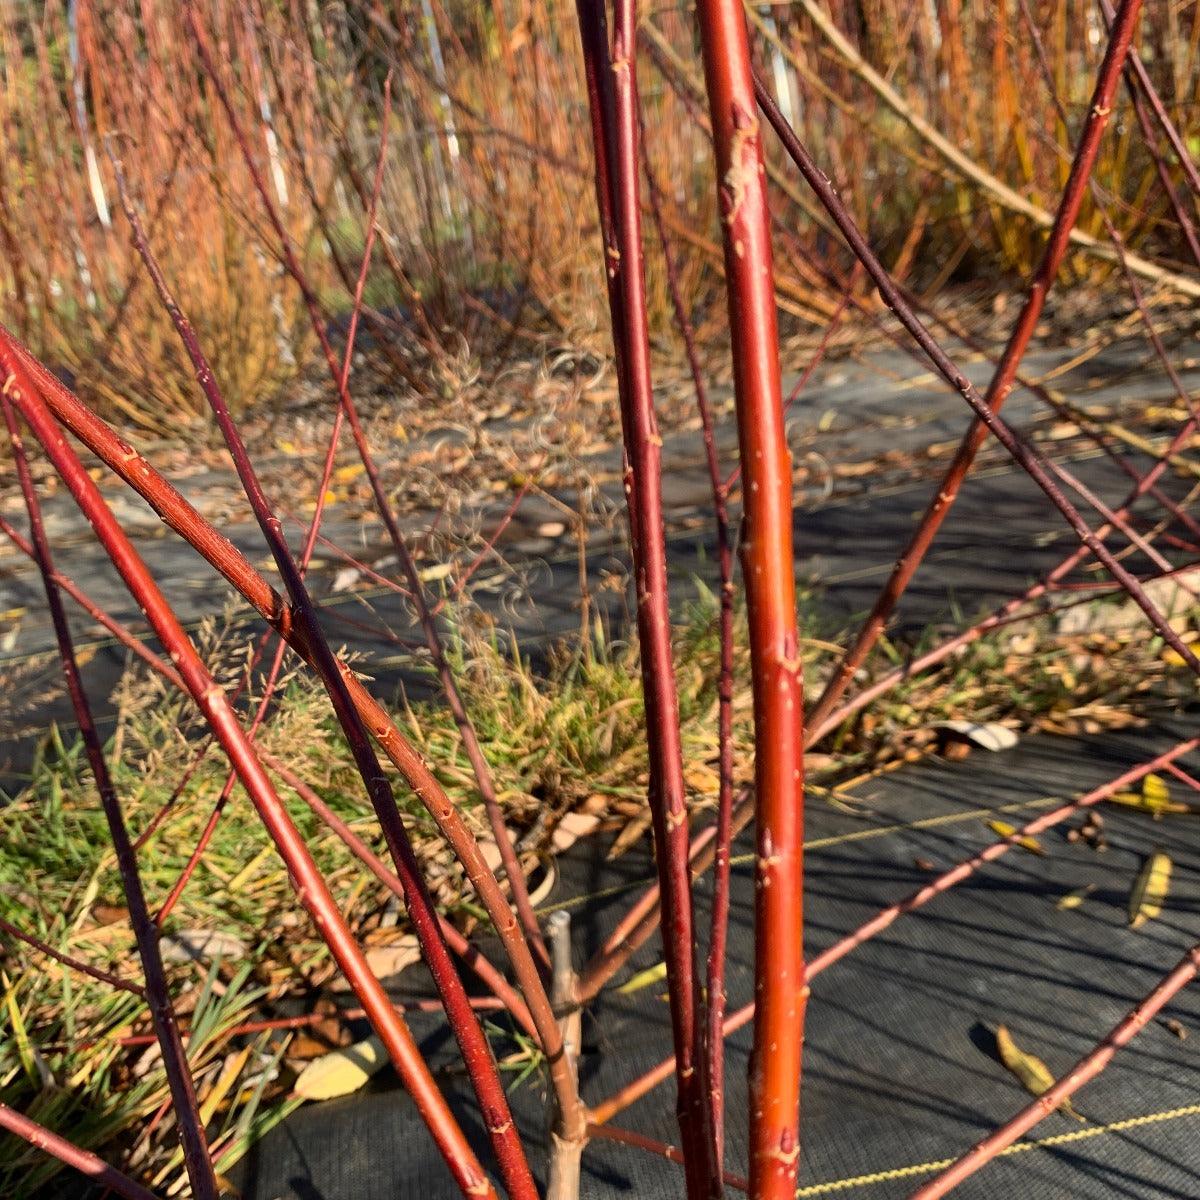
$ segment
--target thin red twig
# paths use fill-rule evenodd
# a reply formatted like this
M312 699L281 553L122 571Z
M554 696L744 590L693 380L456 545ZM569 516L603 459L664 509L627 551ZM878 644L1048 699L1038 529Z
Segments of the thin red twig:
M81 1148L8 1106L0 1102L0 1127L38 1149L80 1172L94 1183L130 1200L158 1200L156 1195L91 1152Z
M1191 948L1171 972L1091 1051L1053 1085L1008 1122L978 1144L933 1180L913 1193L910 1200L934 1200L945 1195L1041 1121L1080 1088L1103 1071L1118 1051L1130 1042L1161 1009L1200 973L1200 944Z

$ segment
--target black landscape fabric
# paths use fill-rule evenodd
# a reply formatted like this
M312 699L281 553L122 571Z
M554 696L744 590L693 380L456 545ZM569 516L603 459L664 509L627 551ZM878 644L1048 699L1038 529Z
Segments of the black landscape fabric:
M800 1196L877 1200L908 1195L934 1172L928 1164L956 1157L1030 1099L995 1056L994 1031L999 1022L1058 1075L1085 1053L1175 964L1200 933L1200 818L1151 819L1106 805L1102 812L1110 848L1102 853L1064 836L1077 817L1043 836L1044 858L1017 849L871 941L814 980L805 1063ZM980 810L1021 805L999 817L1020 825L1053 797L1069 798L1189 736L1195 721L1164 720L1154 727L1084 738L1030 737L1005 754L976 751L964 763L927 763L860 786L845 809L815 796L809 801L806 920L809 956L995 837ZM1029 1137L1050 1142L997 1159L954 1192L963 1198L1200 1197L1200 987L1184 991L1076 1100L1085 1122L1053 1113ZM256 1147L234 1173L248 1200L436 1200L455 1192L407 1098L389 1072L367 1093L301 1109ZM670 1042L668 1008L657 983L624 996L610 989L587 1011L582 1083L585 1098L598 1101L660 1060ZM571 907L578 953L597 947L652 868L645 847L608 864L602 839L589 839L566 856L551 905ZM582 1194L587 1199L682 1196L680 1168L643 1151L598 1141L585 1154ZM736 866L728 981L731 1010L752 994L751 880L749 860ZM1175 861L1170 901L1162 916L1136 932L1127 928L1127 895L1144 856L1161 848ZM728 1042L728 1169L745 1171L747 1027ZM431 1017L413 1023L486 1160L487 1153L449 1037ZM544 1167L545 1086L537 1076L513 1086L510 1097L539 1175ZM622 1113L615 1123L670 1143L678 1140L670 1082ZM657 942L650 943L614 984L659 961ZM1089 884L1095 887L1077 910L1056 908L1063 894ZM1192 1034L1184 1041L1166 1024L1170 1018Z

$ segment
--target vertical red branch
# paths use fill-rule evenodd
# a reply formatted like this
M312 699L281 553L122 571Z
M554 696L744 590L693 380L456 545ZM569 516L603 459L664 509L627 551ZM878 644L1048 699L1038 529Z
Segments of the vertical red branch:
M609 52L602 5L582 0L578 5L593 120L598 206L608 272L610 311L616 353L624 451L624 475L635 580L636 607L649 760L649 798L664 911L663 936L677 1065L677 1112L680 1124L688 1195L695 1200L720 1192L706 1078L695 954L687 813L672 645L661 489L661 443L654 410L642 251L639 145L636 72L636 10L633 0L620 0L616 6L613 49Z
M728 509L728 485L722 480L712 413L693 328L681 290L676 264L665 226L660 197L645 144L641 105L638 114L649 205L660 243L674 317L681 334L695 392L712 495L717 551L719 595L718 636L719 640L718 703L718 795L710 931L706 967L707 1004L705 1042L713 1138L718 1174L724 1171L724 1041L721 1032L726 1004L725 966L731 887L731 849L733 838L733 728L734 616L733 547ZM693 877L697 874L693 842Z
M739 0L699 0L698 12L718 169L744 497L741 555L747 602L752 667L756 755L755 975L757 1008L750 1078L750 1183L753 1197L792 1200L799 1153L799 1096L806 987L802 948L803 696L795 607L791 461L783 421L769 212L745 17Z

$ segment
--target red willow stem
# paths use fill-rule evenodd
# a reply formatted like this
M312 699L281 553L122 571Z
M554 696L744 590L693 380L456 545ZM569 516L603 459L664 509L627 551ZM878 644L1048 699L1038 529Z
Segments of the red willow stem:
M185 18L205 69L228 120L250 176L279 243L285 268L299 287L312 327L319 343L367 477L376 506L401 565L440 684L463 741L500 855L517 913L530 946L545 966L548 959L522 870L495 791L494 782L448 662L439 629L431 613L420 575L396 519L369 447L353 398L339 369L318 298L297 257L290 236L258 168L248 140L217 67L208 39L190 2L185 7Z
M884 300L948 381L965 397L979 419L972 421L936 493L857 636L811 710L810 727L821 726L873 648L951 508L989 428L1005 446L1030 473L1044 490L1044 475L1016 445L996 417L1013 386L1017 369L1043 311L1045 300L1066 251L1111 110L1113 98L1141 7L1141 0L1122 0L1096 81L1086 121L1047 243L1024 305L987 390L982 397L940 349L887 276L828 181L789 126L761 81L757 81L759 102L786 149L878 287ZM1047 494L1062 512L1061 495L1052 485ZM1082 539L1085 535L1076 515L1067 519ZM1199 671L1200 660L1183 655Z
M598 191L608 183L607 220L604 199L598 199L601 223L611 235L603 244L610 282L610 318L618 354L618 378L624 458L624 479L636 591L636 612L649 758L649 798L657 863L666 916L663 933L673 1036L677 1061L677 1112L684 1155L687 1196L696 1200L720 1193L703 1047L704 1037L695 957L687 811L671 633L662 496L661 438L658 433L652 388L642 249L636 78L636 14L634 0L618 0L615 11L613 48L610 56L601 6L585 0L577 6L589 72L602 73L611 91L593 112L593 125L602 131L595 147Z
M492 991L496 1005L505 1008L533 1037L537 1034L525 1002L499 971L449 922L439 914L439 921L449 945ZM291 786L364 864L391 890L396 892L401 886L397 878L350 828L325 805L311 788L271 756L265 754L264 761ZM142 997L145 989L61 952L33 935L0 918L0 929L67 965L110 985ZM127 628L97 605L80 589L76 589L80 604L123 641L138 641ZM156 672L186 694L186 686L175 671L160 657L152 655L147 661ZM234 1032L256 1032L261 1028L287 1028L289 1019L240 1027ZM122 1045L139 1045L155 1039L151 1036L120 1039ZM10 527L5 530L20 543L25 540ZM344 1016L363 1016L362 1010L349 1010ZM192 773L199 762L198 756L187 770ZM471 997L472 1007L480 1007L481 1001ZM67 578L56 571L53 576L56 581ZM140 838L133 846L136 851L142 842ZM439 1001L432 1001L438 1010L442 1009ZM295 1018L303 1024L306 1018Z
M86 406L12 336L0 327L0 345L7 345L42 389L54 417L150 505L163 521L203 556L289 644L306 663L313 666L314 656L301 627L294 621L292 609L228 539L222 535L144 458ZM561 1033L535 962L512 911L469 828L435 776L386 711L351 670L339 660L338 665L353 702L378 745L413 790L451 846L475 892L491 918L536 1023L559 1103L574 1105L574 1118L582 1128L583 1118L573 1077L562 1053Z
M92 1153L78 1146L6 1105L0 1102L0 1127L37 1149L55 1158L79 1172L96 1184L130 1200L159 1200L153 1193Z
M676 262L666 230L659 191L646 145L643 108L637 105L638 126L649 207L660 244L674 318L681 335L695 393L712 496L717 552L719 598L718 627L719 644L718 699L718 795L709 942L706 969L706 1013L705 1046L717 1171L724 1171L724 1043L720 1033L726 1004L725 965L730 897L734 758L733 754L734 628L733 542L728 511L728 485L723 483L714 430L714 423L694 332L682 294ZM694 841L691 869L695 875Z
M1176 763L1170 763L1165 765L1167 770L1189 786L1193 790L1200 791L1200 781L1198 781L1191 775L1183 770Z
M853 292L855 277L862 269L862 262L856 259L849 279L837 273L827 264L818 263L807 255L806 260L834 287L843 290L843 296L890 341L916 361L925 364L925 356L920 348L881 321L879 315ZM1088 421L1049 391L1045 386L1029 378L1018 370L1013 379L1063 418L1079 422L1085 435L1130 478L1137 482L1140 478L1135 468L1109 444L1100 431L1093 429ZM933 324L964 343L968 348L980 354L995 367L1000 363L972 333L958 322L940 313L897 281L896 289L914 310L925 315ZM1195 534L1200 535L1200 525L1161 489L1151 486L1147 492ZM806 743L815 741L814 726L810 723ZM1114 246L1118 262L1124 261L1123 247ZM811 365L804 375L811 373Z
M958 634L855 694L851 700L839 706L819 725L810 730L811 741L819 740L850 716L904 680L939 663L956 650L982 637L992 630L1009 622L1023 606L1043 597L1088 556L1087 546L1078 546L1040 582L1033 585L1022 595L1009 600L992 614L969 629ZM1198 423L1196 416L1189 416L1153 467L1139 479L1116 511L1125 517L1136 500L1153 490L1155 483L1165 471L1172 457L1190 438ZM1102 526L1098 536L1106 536L1107 528Z
M1088 181L1093 200L1114 249L1119 265L1153 349L1184 408L1195 417L1197 413L1191 398L1174 367L1149 313L1140 284L1129 267L1123 239L1112 220L1100 190L1093 178ZM1067 124L1067 113L1057 90L1054 75L1041 34L1027 0L1019 0L1021 12L1033 46L1043 82L1062 123ZM1155 155L1153 130L1143 121L1142 129L1149 151ZM1140 110L1140 99L1132 84L1127 61L1124 75L1134 103ZM1174 200L1174 193L1160 157L1155 156L1168 193ZM1200 247L1197 247L1197 261L1200 266Z
M216 1200L219 1191L197 1102L195 1090L179 1030L161 953L138 868L137 859L84 687L62 598L53 578L52 556L13 404L20 401L21 384L11 365L0 356L0 369L5 375L0 400L12 450L16 473L29 518L30 538L47 599L68 694L109 830L145 982L143 994L158 1042L177 1121L187 1175L197 1200Z
M1043 385L1018 372L1015 378L1018 383L1059 416L1079 423L1085 435L1136 484L1141 481L1141 476L1125 457L1111 446L1101 430L1093 429L1087 420L1081 420L1082 415L1052 393ZM933 323L960 340L970 349L979 353L994 365L998 360L989 354L981 342L957 322L946 317L918 300L908 291L901 289L914 308L925 313ZM1195 535L1200 536L1200 524L1166 493L1152 484L1144 490ZM923 360L920 350L907 339L900 340L897 334L898 344L915 358ZM1114 247L1120 260L1120 247ZM1185 407L1191 407L1185 399Z
M366 728L351 699L279 520L265 495L239 431L190 322L171 293L129 198L120 166L116 163L120 197L133 232L135 247L195 369L196 379L217 421L245 493L286 588L295 616L313 650L316 670L326 690L376 814L401 882L408 914L466 1066L506 1186L513 1198L536 1200L537 1193L492 1052L443 939L433 901L400 814L390 782L381 767ZM205 831L210 834L220 813L218 808ZM255 716L255 729L265 713L265 702ZM232 790L232 782L222 794L222 802Z
M853 292L859 281L862 271L862 264L856 261L840 298L826 325L820 340L782 406L784 413L788 413L805 388L824 359L832 339L853 297ZM725 490L731 489L741 475L740 463L725 481Z
M1168 1002L1200 973L1200 944L1190 948L1172 971L1096 1046L1050 1088L1004 1125L979 1143L950 1167L912 1194L911 1200L934 1200L945 1195L1054 1111L1066 1099L1105 1069L1118 1051L1130 1042Z
M225 693L214 681L148 571L29 378L25 360L7 339L0 341L0 368L10 377L9 396L29 424L149 620L227 755L238 769L239 777L288 867L300 899L362 1003L462 1192L469 1197L496 1195L431 1074L403 1019L396 1013L341 916L325 882L236 719Z
M1043 814L1008 837L990 845L900 902L882 909L878 914L820 954L808 964L808 977L812 978L891 925L898 917L914 911L967 878L982 866L1002 856L1023 838L1036 835L1070 817L1080 810L1097 804L1200 747L1200 736L1182 742L1149 761L1127 771L1076 800ZM597 1124L606 1122L645 1095L670 1075L674 1060L667 1058L639 1078L628 1084L608 1099L592 1107L591 1120ZM723 1035L728 1036L748 1023L754 1015L755 1005L752 1000L725 1019Z
M699 0L697 7L717 167L734 370L740 461L744 477L741 553L749 626L756 754L755 989L759 1001L750 1067L750 1194L757 1200L792 1200L799 1157L799 1107L804 1017L808 993L803 960L803 685L795 606L791 460L783 420L770 224L762 146L744 12L740 0Z
M661 916L658 885L654 882L633 904L580 974L578 989L580 1000L585 1001L594 997L656 929ZM784 405L784 412L794 402L814 373L850 300L852 279L828 323L824 334ZM716 825L708 827L692 839L690 868L694 878L708 869L718 851L709 844L722 827L719 811ZM728 832L721 838L727 849L753 816L753 809L745 792L736 803L731 802ZM717 989L711 977L707 983L710 1007L708 1026L719 1034L720 1024L712 1020L711 1008L713 996L718 996L722 1010L724 1006L723 988ZM721 486L726 495L741 472L739 465ZM709 1080L713 1087L719 1090L720 1078ZM714 881L714 905L718 905L717 894L718 884ZM854 276L861 270L861 264L855 263ZM732 611L732 590L729 606Z
M54 959L63 965L117 989L130 993L142 999L146 998L145 988L92 965L57 949L34 934L22 930L0 916L0 930Z
M1194 223L1173 182L1144 100L1138 86L1138 80L1132 64L1136 62L1140 63L1135 49L1131 49L1125 68L1124 80L1142 135L1144 144L1153 161L1161 186L1179 225L1181 233L1194 262L1200 267L1200 244Z
M661 918L661 889L655 881L632 904L607 938L579 980L578 991L581 1002L587 1002L596 996L608 981L650 937L658 926ZM718 823L706 827L692 839L689 867L693 879L697 878L713 864L716 852L715 843ZM743 789L732 811L730 841L744 828L753 812L748 789Z
M497 969L449 922L438 914L449 945L492 991L495 1004L507 1010L535 1038L537 1033L524 1001ZM396 891L401 885L396 877L350 828L325 805L311 788L271 756L264 754L264 761L292 787L349 848L389 889ZM62 952L35 936L0 918L0 929L74 969L90 975L100 981L142 997L145 989ZM127 628L101 608L80 589L76 589L82 606L123 641L138 641ZM146 661L160 676L186 694L186 686L175 671L160 657L153 655ZM288 1028L287 1024L266 1022L251 1027L239 1026L235 1032L257 1032L261 1028ZM121 1045L142 1045L154 1040L153 1035L121 1039ZM348 1017L364 1015L356 1008L343 1014ZM6 531L20 542L25 540L9 527ZM199 764L199 755L188 768L189 775ZM134 843L135 852L151 830ZM472 1007L479 1007L483 1002L471 997ZM67 578L55 570L55 581ZM431 1001L439 1012L441 1002ZM295 1018L303 1024L306 1018ZM319 1013L312 1020L322 1019Z
M1166 574L1172 570L1172 564L1120 513L1110 508L1074 473L1064 464L1048 460L1047 465L1049 469L1098 513L1108 525L1124 534L1131 546L1139 550L1157 567ZM1103 525L1097 536L1102 536ZM1187 583L1182 583L1188 591Z

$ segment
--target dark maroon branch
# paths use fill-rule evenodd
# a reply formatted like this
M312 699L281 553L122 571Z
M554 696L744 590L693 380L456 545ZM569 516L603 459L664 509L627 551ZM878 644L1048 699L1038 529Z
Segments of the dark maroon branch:
M143 992L159 1047L177 1120L187 1175L197 1200L217 1200L218 1188L191 1075L178 1026L154 924L150 916L132 843L79 671L72 636L60 593L53 579L54 571L40 508L13 407L19 391L17 375L8 366L0 393L0 403L8 431L18 481L29 517L31 541L47 599L69 697L107 822L145 981Z
M616 9L613 49L609 49L602 4L581 0L577 5L591 105L598 209L602 233L621 410L625 486L636 595L636 611L649 757L649 800L664 910L663 938L677 1063L677 1116L680 1124L688 1197L700 1200L720 1191L707 1083L694 944L688 822L672 647L661 488L661 438L658 433L652 390L642 248L636 76L636 14L632 0L621 0Z

